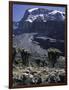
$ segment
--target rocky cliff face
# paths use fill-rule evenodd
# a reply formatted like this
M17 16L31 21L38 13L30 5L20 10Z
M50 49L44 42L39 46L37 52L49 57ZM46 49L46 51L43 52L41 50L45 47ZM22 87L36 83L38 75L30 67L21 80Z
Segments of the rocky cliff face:
M55 10L50 10L39 8L35 8L31 9L26 10L25 14L24 15L24 16L19 23L18 28L17 27L15 31L14 29L14 34L20 34L24 32L29 33L31 32L44 33L44 34L54 38L60 39L64 39L64 31L65 27L64 23L65 25L64 19L65 21L65 16L64 12L62 12Z

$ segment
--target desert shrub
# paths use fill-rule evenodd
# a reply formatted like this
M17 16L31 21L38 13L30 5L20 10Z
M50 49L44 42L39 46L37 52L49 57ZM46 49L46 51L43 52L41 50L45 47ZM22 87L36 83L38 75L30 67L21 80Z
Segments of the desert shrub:
M61 51L58 49L54 48L50 48L46 51L48 51L48 58L51 63L52 67L54 67L56 62L57 62L58 57L59 58Z

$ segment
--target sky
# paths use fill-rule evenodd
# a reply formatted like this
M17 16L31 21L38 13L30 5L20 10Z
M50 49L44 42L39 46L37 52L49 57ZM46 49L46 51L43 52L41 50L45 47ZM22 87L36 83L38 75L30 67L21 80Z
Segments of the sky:
M17 21L16 22L21 20L21 19L24 15L25 11L30 8L45 8L51 10L57 10L65 12L65 7L61 7L51 6L44 6L32 5L27 5L17 4L13 4L13 21Z

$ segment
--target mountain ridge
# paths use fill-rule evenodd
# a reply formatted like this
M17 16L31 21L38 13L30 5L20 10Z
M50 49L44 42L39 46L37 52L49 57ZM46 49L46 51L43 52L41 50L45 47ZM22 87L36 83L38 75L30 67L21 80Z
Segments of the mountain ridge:
M36 47L39 42L40 45L39 46L44 48L44 49L46 48L47 50L46 46L47 47L49 48L50 46L55 47L59 49L61 49L62 52L64 52L64 42L61 41L64 41L65 38L64 37L65 23L64 18L63 20L61 19L55 20L57 19L53 20L55 19L50 19L50 16L48 21L46 17L46 19L41 17L46 14L42 14L44 13L48 14L49 13L50 15L55 14L55 16L57 12L57 14L60 13L62 17L62 14L66 15L63 13L65 12L61 12L54 10L40 9L38 9L36 7L35 13L33 13L34 11L34 9L29 12L29 9L27 9L22 19L17 23L16 24L14 23L16 27L13 29L13 33L14 35L12 36L17 36L18 38L18 35L22 37L20 39L22 38L23 40L23 34L26 34L25 37L29 34L33 35L32 36L33 38L32 42L34 43L35 41ZM28 19L32 18L32 17L35 17L32 22L29 22ZM38 34L34 35L31 33L36 33ZM29 18L30 15L33 16ZM44 38L48 38L45 40ZM36 14L40 13L39 14L39 15ZM19 38L18 41L20 41ZM36 38L39 37L41 38ZM21 44L20 47L22 44L21 42ZM37 19L36 17L37 15ZM28 38L30 38L29 36ZM43 39L42 37L43 37L44 37ZM61 42L58 42L59 41Z

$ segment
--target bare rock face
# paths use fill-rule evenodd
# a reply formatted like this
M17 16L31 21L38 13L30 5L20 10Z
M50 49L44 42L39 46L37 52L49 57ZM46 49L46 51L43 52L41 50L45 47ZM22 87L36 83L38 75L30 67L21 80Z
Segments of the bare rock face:
M17 23L17 22L12 24L15 24L12 26L16 26L16 24L18 28L14 28L15 30L14 29L14 34L17 35L23 33L35 32L40 33L42 33L45 32L43 33L53 38L61 39L62 38L63 40L64 33L62 33L61 32L65 31L64 30L64 25L65 27L64 22L65 19L64 12L57 11L53 10L43 9L44 8L39 8L35 10L36 9L32 8L34 10L30 12L28 11L30 10L26 10L25 14L21 20ZM60 32L61 34L60 36ZM58 34L59 33L59 36Z

